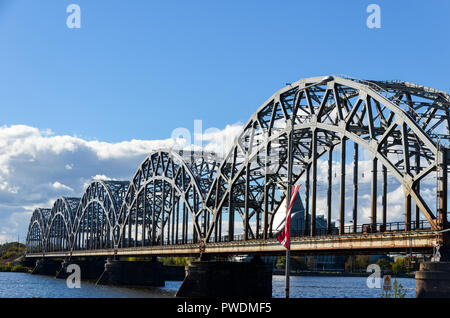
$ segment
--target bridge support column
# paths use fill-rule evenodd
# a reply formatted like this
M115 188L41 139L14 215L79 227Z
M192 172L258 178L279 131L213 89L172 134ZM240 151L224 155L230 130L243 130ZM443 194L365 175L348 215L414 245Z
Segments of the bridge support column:
M80 268L81 279L92 280L97 280L103 272L105 263L104 259L89 259L81 260L71 259L73 260L66 261L66 260L61 263L60 269L55 278L61 278L65 279L72 273L67 273L67 269L69 265L74 264L79 266Z
M57 272L58 271L59 271L61 267L61 263L62 262L53 260L47 259L38 259L34 268L32 271L32 274L41 275L46 275L55 276Z
M249 262L197 261L193 262L188 266L186 266L186 276L176 295L178 297L228 297L232 296L259 297L272 297L272 269L257 258Z
M109 257L104 267L104 271L101 275L96 284L107 285L151 286L165 286L165 273L162 264L156 261L156 259L149 261L127 261L115 260Z
M415 275L416 281L416 297L421 298L450 298L450 262L425 262L420 264L420 271L417 271Z

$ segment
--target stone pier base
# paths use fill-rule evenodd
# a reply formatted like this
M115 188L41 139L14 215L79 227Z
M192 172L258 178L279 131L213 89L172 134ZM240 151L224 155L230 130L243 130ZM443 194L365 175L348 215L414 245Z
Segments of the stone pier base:
M196 261L185 267L187 274L183 282L176 295L178 297L272 297L272 272L271 268L261 262L225 262L203 261Z
M417 271L415 275L416 283L416 297L421 298L450 298L450 262L425 262L420 264L420 271Z
M156 261L123 261L111 259L108 259L104 267L104 271L98 280L96 284L107 285L116 285L139 286L165 286L164 273L162 264Z
M32 274L40 275L44 275L55 276L57 273L61 268L61 261L58 261L46 259L38 259L35 266L32 271Z
M60 269L56 277L66 279L71 273L67 273L67 269L70 264L75 264L80 267L80 271L81 279L92 280L97 280L104 271L105 261L104 259L95 259L79 260L73 259L69 261L63 261Z

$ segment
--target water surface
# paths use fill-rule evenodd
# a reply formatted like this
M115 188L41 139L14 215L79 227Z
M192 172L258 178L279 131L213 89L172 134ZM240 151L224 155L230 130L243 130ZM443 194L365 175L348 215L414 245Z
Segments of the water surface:
M80 289L67 288L65 280L52 277L22 273L0 273L0 298L29 298L33 297L50 298L122 298L126 297L141 298L164 298L173 297L181 284L181 281L167 281L165 287L153 287L137 288L106 286L97 286L91 282L82 281ZM292 298L381 298L381 290L368 288L366 284L367 277L352 277L292 276L290 282L291 289L290 294ZM272 297L277 298L284 297L285 281L284 276L273 276ZM415 297L415 278L397 278L398 282L407 290L407 297Z

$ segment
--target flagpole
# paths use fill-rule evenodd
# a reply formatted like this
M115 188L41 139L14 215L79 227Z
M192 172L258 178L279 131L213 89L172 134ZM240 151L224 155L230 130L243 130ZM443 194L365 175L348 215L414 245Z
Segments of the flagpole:
M290 238L287 243L286 254L285 274L285 298L290 298ZM287 204L287 208L286 210L288 214L290 199L290 190L288 186L288 194L286 202Z
M286 190L287 188L286 199L286 218L288 217L289 209L290 208L292 179L293 154L293 130L292 121L290 132L288 136L288 158L287 185ZM286 255L285 278L285 298L290 298L290 239L288 239L286 251ZM287 230L289 234L290 231L290 224Z

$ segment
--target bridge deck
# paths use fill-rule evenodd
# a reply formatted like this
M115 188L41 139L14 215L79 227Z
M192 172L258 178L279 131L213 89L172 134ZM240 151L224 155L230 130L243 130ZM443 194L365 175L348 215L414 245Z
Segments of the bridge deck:
M430 252L442 235L428 229L427 231L398 232L363 234L350 234L339 236L334 235L309 237L291 237L291 252L299 254L303 253L307 254L370 253L403 251L424 252ZM248 254L281 254L286 250L274 239L267 240L257 240L208 243L203 246L199 244L169 245L146 247L140 247L94 250L87 250L39 253L27 254L26 257L34 258L82 257L107 256L117 255L122 256L164 256L199 255L201 250L206 254L225 254L229 255Z

